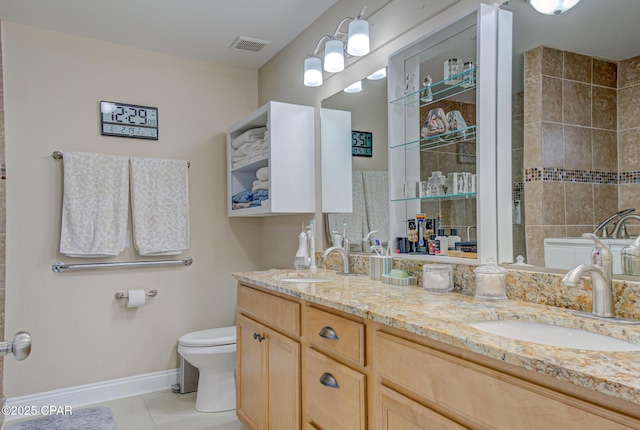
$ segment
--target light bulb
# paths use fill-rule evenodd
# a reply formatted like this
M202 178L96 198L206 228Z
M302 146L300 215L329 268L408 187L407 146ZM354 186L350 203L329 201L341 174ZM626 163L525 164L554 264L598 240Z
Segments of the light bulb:
M341 40L333 39L326 42L325 46L324 69L325 71L333 73L340 72L344 70L344 46Z
M370 50L369 39L369 24L366 20L356 19L349 23L348 31L347 53L353 56L362 56L368 54Z
M362 89L362 85L361 81L358 81L354 83L345 88L343 91L347 93L356 93L361 91Z
M576 5L580 0L527 0L530 5L537 11L540 13L548 15L557 15L562 13L570 9Z
M386 71L386 67L384 67L366 77L368 78L366 79L373 80L377 80L385 78L387 76Z
M322 85L323 81L322 74L321 62L319 58L315 57L309 57L304 60L304 85L310 87L316 87Z

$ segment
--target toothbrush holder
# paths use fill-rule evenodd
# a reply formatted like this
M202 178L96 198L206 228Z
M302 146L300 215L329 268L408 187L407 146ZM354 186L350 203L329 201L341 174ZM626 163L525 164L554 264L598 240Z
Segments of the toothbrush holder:
M383 275L389 273L393 267L393 256L383 256L373 255L369 257L370 273L370 279L375 280L381 280Z

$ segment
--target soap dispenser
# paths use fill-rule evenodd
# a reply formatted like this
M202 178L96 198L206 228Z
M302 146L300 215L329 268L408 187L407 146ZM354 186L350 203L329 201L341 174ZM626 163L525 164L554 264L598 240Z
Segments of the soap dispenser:
M307 246L307 236L304 230L298 235L299 244L298 249L295 256L294 263L294 269L305 269L309 268L309 258Z

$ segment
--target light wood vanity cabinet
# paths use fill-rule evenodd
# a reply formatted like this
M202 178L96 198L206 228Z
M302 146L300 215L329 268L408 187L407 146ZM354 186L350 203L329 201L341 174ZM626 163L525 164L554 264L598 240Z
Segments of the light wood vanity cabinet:
M307 428L330 430L363 430L367 428L367 382L369 370L366 360L365 322L339 312L320 309L314 306L304 306L303 311L303 343L305 350L303 361L304 365L304 391L305 401L303 406Z
M240 284L238 288L238 314L236 319L237 333L237 371L236 411L241 422L250 430L273 429L300 429L300 384L300 303Z
M418 429L430 428L447 429L471 428L476 429L538 429L542 428L570 430L575 429L640 429L640 421L615 412L600 404L587 401L580 395L574 396L569 392L563 392L562 383L556 383L557 387L548 387L540 375L522 370L516 375L502 372L503 364L496 360L481 358L487 365L468 360L473 354L450 347L451 353L426 346L431 341L380 326L375 335L373 358L375 365L375 399L374 404L376 428L381 430Z
M440 342L281 294L240 283L238 287L237 342L237 416L249 430L270 429L346 430L491 429L507 430L518 429L607 430L640 429L640 408L635 404Z

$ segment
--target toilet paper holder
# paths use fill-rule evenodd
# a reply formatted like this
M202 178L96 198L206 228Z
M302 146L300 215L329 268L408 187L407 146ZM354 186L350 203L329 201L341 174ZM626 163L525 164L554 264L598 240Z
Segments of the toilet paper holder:
M124 299L128 299L128 293L118 292L116 293L115 294L115 299L118 300ZM157 290L153 289L146 293L147 298L148 297L154 297L158 294Z

